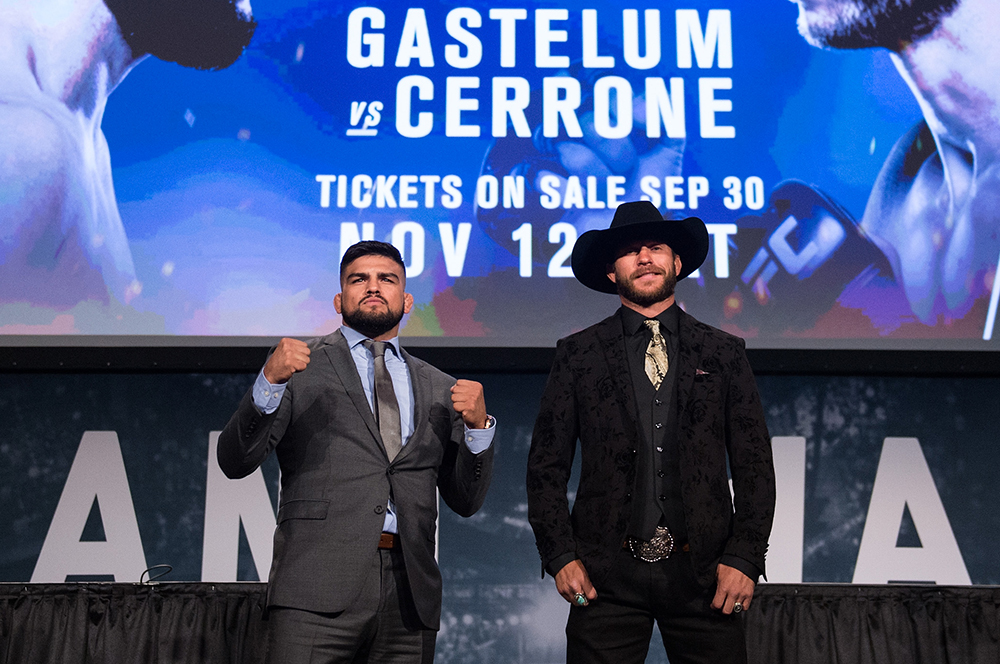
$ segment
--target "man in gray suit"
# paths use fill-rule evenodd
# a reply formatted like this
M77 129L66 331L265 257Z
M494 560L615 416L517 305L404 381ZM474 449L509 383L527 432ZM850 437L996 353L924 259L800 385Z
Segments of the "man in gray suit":
M406 664L432 661L441 605L441 577L434 557L438 491L448 506L462 516L471 516L482 505L490 482L495 420L486 413L482 386L474 381L456 380L400 349L397 337L401 317L412 309L413 297L405 291L405 269L399 253L391 244L367 241L349 247L341 263L341 291L333 302L345 325L332 334L306 342L282 338L219 438L219 465L231 479L252 473L274 449L281 469L281 488L267 598L270 662L384 662Z

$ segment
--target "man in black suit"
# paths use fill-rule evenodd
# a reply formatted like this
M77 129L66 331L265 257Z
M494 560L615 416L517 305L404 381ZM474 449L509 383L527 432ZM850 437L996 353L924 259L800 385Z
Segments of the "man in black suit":
M282 338L218 440L219 465L230 478L245 477L275 449L281 470L281 488L268 590L269 663L325 662L431 663L441 606L441 577L435 559L437 491L453 511L468 517L481 507L490 484L495 420L486 414L482 385L472 381L454 379L400 349L397 337L401 317L412 309L413 297L405 292L405 269L399 253L391 244L367 241L349 247L341 263L341 291L333 302L345 325L330 335L307 342Z
M623 305L614 315L559 342L533 433L527 477L529 515L545 571L555 576L557 590L571 605L567 631L567 661L572 664L644 662L655 619L671 664L746 662L746 651L741 612L749 609L757 579L762 573L774 509L775 489L770 442L759 397L741 339L698 322L674 304L674 285L699 267L707 255L709 237L702 220L665 221L651 202L621 204L608 230L583 233L573 250L572 265L577 280L596 291L618 294ZM580 442L581 476L571 514L566 490L578 438ZM727 480L727 459L732 478L733 495Z

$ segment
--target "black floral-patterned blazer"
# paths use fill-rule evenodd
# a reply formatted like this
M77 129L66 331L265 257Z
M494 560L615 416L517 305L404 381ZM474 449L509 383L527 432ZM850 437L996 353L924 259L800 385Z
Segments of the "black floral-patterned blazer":
M620 316L616 314L559 342L534 429L527 472L528 511L543 567L556 558L575 551L596 584L609 572L615 554L621 549L631 516L639 432ZM765 570L765 554L774 511L775 485L769 434L743 340L702 323L680 311L678 364L679 454L682 497L693 564L704 587L714 586L716 565L723 553L738 556ZM572 515L568 506L567 485L579 438L582 470ZM733 482L733 500L728 485L727 455Z

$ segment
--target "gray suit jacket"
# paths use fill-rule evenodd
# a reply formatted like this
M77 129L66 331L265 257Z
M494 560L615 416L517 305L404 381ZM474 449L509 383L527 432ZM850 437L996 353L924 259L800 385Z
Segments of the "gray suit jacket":
M475 456L463 442L464 424L451 405L450 389L456 380L404 351L414 393L415 432L393 462L389 462L347 342L339 331L309 342L312 353L309 367L291 377L278 409L270 415L259 414L248 391L219 438L218 461L228 478L242 478L257 469L272 449L276 451L281 473L281 490L266 604L332 613L345 609L358 593L371 566L385 518L386 501L391 492L396 510L403 555L416 608L425 627L436 629L440 625L441 577L434 556L437 509L436 487L447 505L461 516L470 516L482 506L491 478L493 447Z

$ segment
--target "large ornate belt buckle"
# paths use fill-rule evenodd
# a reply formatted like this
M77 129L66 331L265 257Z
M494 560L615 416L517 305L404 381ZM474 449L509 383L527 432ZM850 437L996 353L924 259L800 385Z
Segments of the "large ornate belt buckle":
M657 526L651 539L647 541L640 540L635 538L629 538L630 549L634 557L645 562L655 562L668 558L674 550L674 539L668 528L661 526Z

